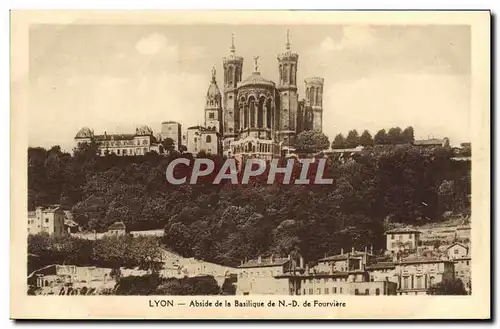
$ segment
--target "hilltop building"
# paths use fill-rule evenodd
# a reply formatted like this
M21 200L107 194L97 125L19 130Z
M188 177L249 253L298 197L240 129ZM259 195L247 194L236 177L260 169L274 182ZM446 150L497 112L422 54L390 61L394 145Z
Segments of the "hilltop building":
M224 77L221 130L223 141L223 151L225 155L236 157L239 161L248 158L261 158L267 160L293 150L296 136L304 130L315 130L322 131L322 123L323 107L322 103L324 79L319 77L305 78L305 98L299 102L297 78L298 60L300 56L292 51L288 33L285 51L277 56L278 66L278 78L276 82L264 78L259 70L258 57L254 57L254 72L248 77L242 80L243 62L243 57L237 56L233 38L229 56L223 59Z
M103 135L95 135L93 130L87 127L82 128L76 135L74 139L76 147L86 143L90 143L93 139L98 145L99 149L98 153L102 156L109 154L114 154L118 156L131 156L144 155L149 152L154 151L160 153L160 144L156 137L153 135L153 131L147 126L142 126L137 128L135 134L107 134L105 131Z

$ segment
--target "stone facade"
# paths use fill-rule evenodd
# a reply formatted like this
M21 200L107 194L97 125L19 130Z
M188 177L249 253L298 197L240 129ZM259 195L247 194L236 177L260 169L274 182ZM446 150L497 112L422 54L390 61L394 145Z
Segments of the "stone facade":
M84 144L89 144L93 139L99 147L98 154L104 156L108 154L114 154L118 156L131 156L144 155L149 152L154 151L158 153L160 152L160 145L157 139L153 135L153 131L148 126L144 126L137 128L135 134L107 134L105 131L103 135L95 135L93 130L87 127L82 128L77 134L74 139L76 148Z
M66 217L63 210L57 206L53 207L44 208L42 207L37 207L35 211L28 211L28 234L35 234L46 233L50 235L57 236L61 236L69 234L65 226L65 219Z
M174 141L175 149L179 151L179 146L182 145L182 141L181 136L182 133L181 128L181 124L177 122L173 121L165 121L167 122L162 122L161 129L160 137L161 141L162 141L168 138L172 139Z
M323 78L317 78L305 79L306 89L312 96L314 91L313 104L306 95L306 100L299 102L297 87L298 54L292 52L288 36L285 52L278 55L278 84L261 76L258 64L258 57L254 57L254 70L250 76L242 81L243 58L235 54L234 38L231 48L231 54L223 59L224 75L223 106L222 113L223 117L222 138L223 153L227 156L234 157L241 162L248 158L259 158L267 160L294 150L295 137L302 131L313 129L321 131L322 127L322 106ZM310 114L305 116L306 103ZM311 120L311 123L304 123L303 120Z

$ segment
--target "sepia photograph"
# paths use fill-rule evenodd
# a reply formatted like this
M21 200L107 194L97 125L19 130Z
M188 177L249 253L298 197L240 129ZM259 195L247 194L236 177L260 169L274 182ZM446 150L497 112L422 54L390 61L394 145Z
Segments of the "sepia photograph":
M95 304L93 310L74 311L99 317L120 316L114 309L96 311L103 295L119 302L126 296L143 297L137 305L128 307L137 316L143 308L201 312L220 305L227 313L270 307L293 314L306 307L327 317L332 307L348 318L358 304L418 305L446 294L450 302L434 299L436 305L458 301L482 316L489 316L489 174L490 139L489 130L489 12L369 13L213 12L212 21L199 12L165 13L43 12L12 12L12 68L12 139L19 137L12 150L13 191L12 208L12 296L38 305L37 299L65 303ZM18 304L16 315L42 317L39 312ZM396 305L391 316L404 315ZM407 14L408 20L391 23Z

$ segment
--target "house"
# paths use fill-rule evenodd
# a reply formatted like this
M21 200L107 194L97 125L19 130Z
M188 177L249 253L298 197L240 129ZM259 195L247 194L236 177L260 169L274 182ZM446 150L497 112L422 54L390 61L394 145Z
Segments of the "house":
M416 140L414 141L413 145L421 147L449 147L450 143L449 139L445 137L445 138L442 139L434 138L423 140Z
M287 295L291 294L288 280L279 279L279 276L285 273L291 273L302 270L303 262L302 256L297 259L292 259L289 255L286 259L272 256L266 259L259 256L258 259L249 260L242 263L237 269L238 279L237 284L236 295L255 295L253 294Z
M122 222L115 222L109 227L107 232L106 235L111 236L122 236L126 234L126 227L124 223Z
M375 258L372 253L357 251L353 249L350 253L343 253L343 249L340 254L325 257L317 261L317 265L310 268L306 266L304 271L286 272L275 277L277 278L288 281L290 295L396 295L397 283L385 279L379 280L369 280L369 274L367 271L367 264Z
M396 264L395 272L398 287L397 294L400 295L421 295L426 294L429 287L444 280L454 278L454 263L450 260L432 257L427 257L413 256L401 260Z
M53 236L62 236L68 234L64 224L65 216L63 211L60 206L54 205L56 206L50 206L45 208L41 206L37 207L35 211L29 211L28 214L28 229L27 227L28 234L35 234L46 233Z
M385 233L386 237L386 249L388 253L395 253L404 251L413 252L417 250L420 240L421 231L411 228L399 228L397 229L390 230Z
M61 265L53 264L44 267L34 271L29 275L27 279L30 286L39 288L44 295L71 294L81 294L81 290L90 291L88 290L99 291L105 289L113 289L117 282L111 276L112 268L103 268L92 266Z
M470 251L468 247L460 243L454 243L447 248L448 256L454 263L455 278L459 279L463 282L464 286L469 293L471 292L471 278L470 280L471 272L471 262Z
M469 248L464 245L460 243L454 243L448 247L447 250L448 255L450 259L454 259L467 257L468 253L469 253L468 249Z

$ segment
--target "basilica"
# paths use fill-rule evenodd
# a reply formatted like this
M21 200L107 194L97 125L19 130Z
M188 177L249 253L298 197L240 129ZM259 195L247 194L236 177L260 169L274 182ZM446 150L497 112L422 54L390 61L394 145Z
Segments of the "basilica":
M221 93L216 80L215 68L212 69L212 79L207 92L205 105L204 126L190 127L187 132L187 148L190 152L210 149L210 153L219 153L242 160L249 158L261 158L266 160L294 151L295 140L298 134L305 130L322 130L322 119L323 111L322 100L324 79L319 77L304 78L305 88L305 97L299 101L297 84L298 54L292 51L288 33L285 51L277 56L278 77L277 82L264 78L259 71L258 57L254 57L253 73L242 80L243 65L244 59L236 54L233 37L229 55L223 59L224 79Z
M302 131L309 130L322 131L322 121L323 111L322 100L324 79L319 77L304 78L305 96L299 100L297 78L298 63L299 55L292 51L288 32L284 51L277 56L278 78L276 82L263 77L259 70L258 57L254 57L252 74L244 79L242 77L244 58L237 55L233 36L229 55L223 59L224 78L221 92L216 77L216 70L212 67L212 76L206 95L204 110L204 124L187 128L185 133L181 134L181 124L173 121L162 122L161 133L156 136L148 126L137 127L135 134L112 134L94 135L93 130L84 126L75 137L76 146L87 143L93 138L98 142L100 155L113 154L124 156L144 155L149 152L163 153L162 143L167 139L172 139L175 149L180 150L181 144L188 152L196 155L201 151L212 154L218 154L236 158L241 163L249 158L257 158L267 160L294 152L296 138Z

